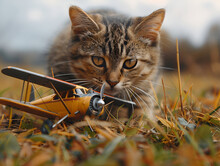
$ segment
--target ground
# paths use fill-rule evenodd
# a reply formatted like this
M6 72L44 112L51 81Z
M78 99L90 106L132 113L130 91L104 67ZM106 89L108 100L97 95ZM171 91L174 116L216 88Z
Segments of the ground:
M220 112L220 80L216 76L208 75L194 75L189 72L185 73L181 73L181 84L182 96L180 99L179 87L178 72L174 71L171 73L163 73L162 78L164 86L160 80L155 97L158 104L155 104L155 110L162 110L162 114L157 117L158 123L149 122L146 118L142 118L137 125L137 120L131 120L126 123L100 121L85 117L84 121L77 122L72 125L62 124L50 131L49 135L41 133L40 128L43 122L39 117L34 117L30 115L24 114L13 109L1 107L0 124L0 165L71 165L75 164L80 165L216 165L220 164ZM22 82L13 78L8 77L1 74L0 77L1 82L0 95L1 96L19 99L21 91ZM35 71L43 73L40 69L32 69Z

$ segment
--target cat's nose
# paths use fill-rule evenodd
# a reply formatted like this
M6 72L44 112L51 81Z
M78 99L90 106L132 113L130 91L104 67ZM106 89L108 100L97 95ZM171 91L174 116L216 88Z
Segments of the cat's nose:
M119 81L115 81L107 80L106 81L111 87L112 88L115 86L119 83Z

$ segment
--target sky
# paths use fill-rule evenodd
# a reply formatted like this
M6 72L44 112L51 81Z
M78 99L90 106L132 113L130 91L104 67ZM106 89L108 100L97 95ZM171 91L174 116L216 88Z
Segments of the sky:
M84 10L99 8L110 8L125 14L132 16L146 16L155 10L162 8L166 8L166 15L163 26L162 28L166 30L171 34L173 38L187 38L196 46L200 46L205 40L210 27L215 22L219 22L220 18L220 0L21 0L17 1L13 0L0 0L0 48L12 51L17 51L34 50L43 52L48 50L49 46L57 35L69 20L68 11L69 6L76 5L80 7Z

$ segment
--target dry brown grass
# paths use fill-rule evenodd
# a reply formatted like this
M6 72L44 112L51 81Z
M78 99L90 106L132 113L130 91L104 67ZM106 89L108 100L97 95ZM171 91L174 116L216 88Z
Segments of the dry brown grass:
M165 73L163 76L163 84L159 85L157 89L157 98L159 105L155 105L155 109L164 112L158 117L158 123L146 123L148 120L144 118L138 126L133 119L127 124L94 120L88 117L83 121L75 123L71 125L61 124L51 131L49 135L42 134L39 129L43 121L38 118L26 115L13 119L10 110L1 109L0 126L0 165L98 165L216 165L220 164L220 80L212 75L196 76L189 73L182 73L178 80L178 71L171 73ZM0 74L1 84L0 92L2 92L9 87L9 89L2 95L18 99L22 85L21 81L1 75ZM181 91L182 102L180 102L180 91ZM14 114L17 111L13 110Z

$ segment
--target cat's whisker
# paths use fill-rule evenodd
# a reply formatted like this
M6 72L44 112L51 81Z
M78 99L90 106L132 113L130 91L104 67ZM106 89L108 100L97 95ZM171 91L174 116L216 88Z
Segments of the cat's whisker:
M147 80L142 81L145 82L151 83L155 85L162 86L162 84L155 82Z
M125 87L125 92L126 92L128 97L130 101L132 101L131 96L130 97L129 93ZM131 105L132 109L132 115L134 112L134 105L133 104Z
M88 81L85 79L69 79L65 80L65 81L73 83L77 83L79 81Z
M144 80L143 83L145 82L152 83L154 85L158 86L163 87L163 85L159 83L147 80ZM171 89L175 89L170 87L168 87L170 86L165 86L165 88Z
M130 88L134 93L134 95L136 95L145 105L150 112L150 108L151 108L147 102L139 95L133 90ZM144 109L145 113L147 113L146 110L145 111ZM152 101L151 98L150 100Z
M145 94L146 95L150 97L149 99L152 101L153 101L157 104L158 108L162 111L162 110L159 104L155 99L155 98L146 92L141 89L136 89L138 90ZM141 99L140 95L139 95L133 90L134 91L136 95L138 95L140 99ZM148 107L149 108L148 104L147 103L143 101ZM136 88L138 88L137 86ZM134 88L135 88L135 87L134 86ZM142 100L143 100L143 99L142 98Z
M94 90L95 91L99 88L100 88L99 84Z
M88 88L90 89L92 89L97 86L94 84L93 85Z
M139 101L136 96L138 96L131 88L126 89L132 94L136 101L138 102L139 105L141 108L144 111L144 109ZM145 103L145 102L143 101ZM136 96L135 95L136 95Z
M124 93L123 92L125 91L121 90L118 94L117 98L118 97L119 98L123 98Z
M126 100L126 96L125 91L121 91L123 92L123 99Z
M93 81L97 83L98 84L102 85L103 83L103 81L98 80L100 79L94 78L93 77Z
M97 85L94 85L94 84L90 82L91 83L86 86L88 89L92 89L93 91L93 88Z
M67 73L63 74L55 74L54 77L58 77L67 76L75 76L75 74L71 73Z
M163 69L172 71L176 71L176 69L168 67L158 66L158 69Z
M92 83L87 82L86 83L78 84L81 86L85 86L90 84Z
M132 85L132 87L136 89L137 90L138 90L147 96L148 96L151 101L153 101L160 107L159 103L157 103L157 102L153 96L146 92L144 90Z
M69 80L71 81L67 81L75 84L85 83L89 83L91 82L86 80L80 81L73 81Z
M60 61L56 63L53 63L53 65L50 65L50 68L57 67L57 66L70 63L72 61Z
M98 80L97 82L95 78L93 78L93 81L90 81L92 86L93 87L89 87L91 88L95 87L95 89L92 89L96 91L96 90L101 87L103 83L99 83Z
M71 81L73 79L69 79L71 80L68 80L68 82L75 84L87 83L91 83L91 81L86 80L82 80L78 79Z
M123 100L124 99L125 101L126 97L126 96L124 88L123 89L120 94L121 94Z
M73 79L77 78L78 74L76 73L70 72L72 73L61 73L63 74L59 73L53 75L55 76L53 77L61 79L65 81L68 81L68 79Z

